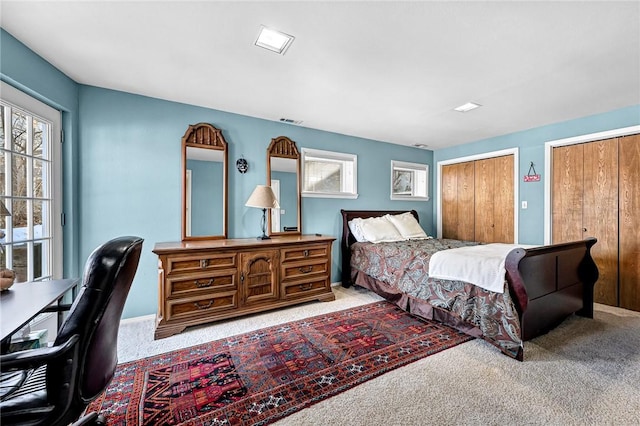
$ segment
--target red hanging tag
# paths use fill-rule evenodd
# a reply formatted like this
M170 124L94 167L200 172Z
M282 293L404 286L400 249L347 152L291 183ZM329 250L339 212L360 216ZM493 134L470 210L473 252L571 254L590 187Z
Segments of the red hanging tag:
M536 173L533 161L532 163L531 161L529 170L527 175L524 176L524 182L539 182L541 177L540 176L540 175Z

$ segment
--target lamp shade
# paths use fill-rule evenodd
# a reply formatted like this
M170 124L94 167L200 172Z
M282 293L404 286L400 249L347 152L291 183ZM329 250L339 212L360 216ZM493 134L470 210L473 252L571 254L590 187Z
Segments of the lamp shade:
M0 200L0 217L11 216L11 214L8 210L3 201Z
M269 208L279 208L279 204L271 187L264 185L257 185L253 192L245 204L245 206L251 207L262 208L264 209Z

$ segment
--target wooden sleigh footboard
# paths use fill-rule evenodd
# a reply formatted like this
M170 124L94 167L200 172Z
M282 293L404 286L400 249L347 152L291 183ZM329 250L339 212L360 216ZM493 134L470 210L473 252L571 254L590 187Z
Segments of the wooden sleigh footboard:
M589 318L593 318L593 305L594 285L598 278L598 269L590 254L591 247L596 243L595 237L584 240L537 247L528 249L516 248L509 253L505 262L506 276L509 285L510 293L520 317L522 341L529 340L549 331L573 313Z

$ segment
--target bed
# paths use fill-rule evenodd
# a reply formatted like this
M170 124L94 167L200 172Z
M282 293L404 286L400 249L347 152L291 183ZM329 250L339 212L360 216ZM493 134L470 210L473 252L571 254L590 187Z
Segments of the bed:
M500 349L503 353L520 361L524 361L524 342L549 331L573 313L593 319L593 289L598 277L598 269L590 254L591 247L597 242L595 238L572 242L529 248L517 247L508 252L504 261L505 276L503 292L492 292L466 282L433 278L428 276L429 258L434 252L449 248L478 244L444 239L415 240L377 243L357 242L348 224L354 218L368 219L387 215L399 215L407 211L369 210L341 210L343 226L341 242L342 266L342 285L348 287L355 284L373 291L407 311L420 317L445 323L473 336L482 338ZM411 214L418 220L418 213L412 209Z

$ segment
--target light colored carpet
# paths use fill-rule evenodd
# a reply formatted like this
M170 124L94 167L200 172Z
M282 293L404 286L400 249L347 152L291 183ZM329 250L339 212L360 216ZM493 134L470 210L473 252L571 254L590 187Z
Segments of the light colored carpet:
M640 425L640 313L596 304L594 320L572 316L550 333L525 343L525 362L518 362L503 355L494 347L481 340L468 342L390 372L278 421L277 425L506 425ZM363 289L334 287L336 302L312 303L190 329L178 335L153 341L154 317L122 321L119 338L119 361L123 362L177 349L285 322L377 301L380 297Z

